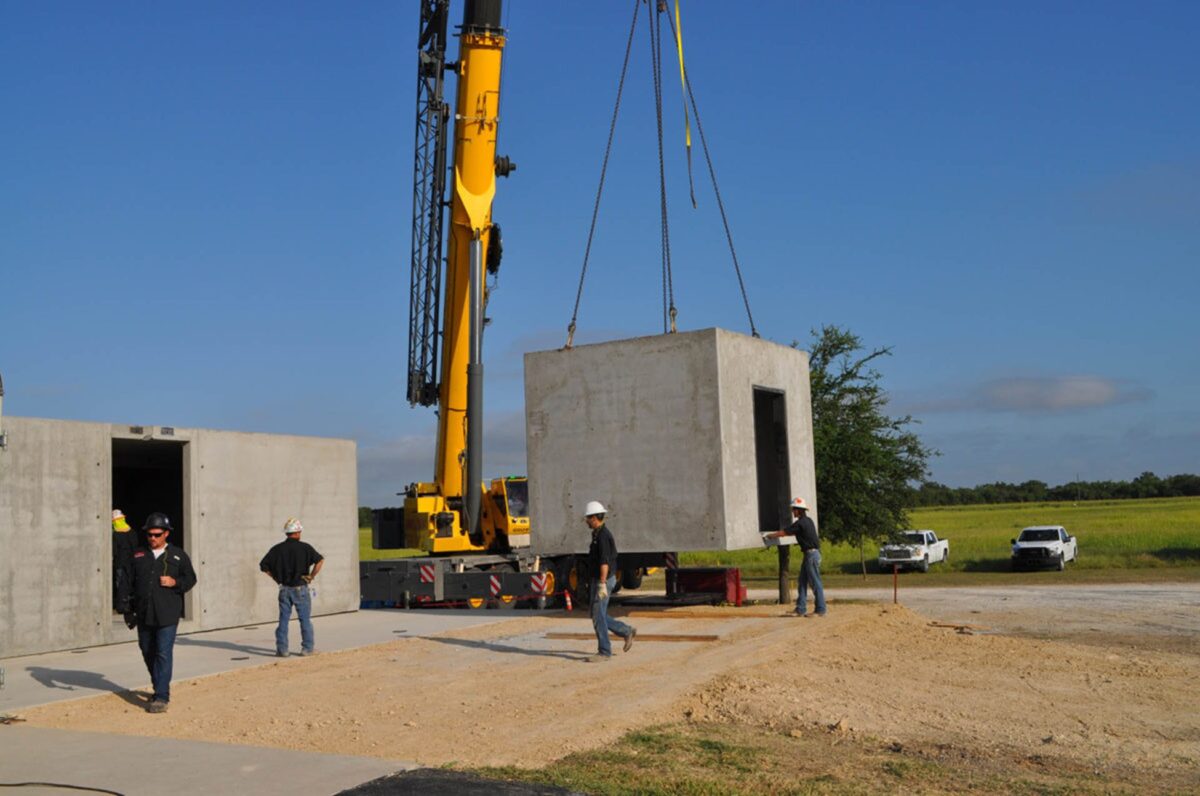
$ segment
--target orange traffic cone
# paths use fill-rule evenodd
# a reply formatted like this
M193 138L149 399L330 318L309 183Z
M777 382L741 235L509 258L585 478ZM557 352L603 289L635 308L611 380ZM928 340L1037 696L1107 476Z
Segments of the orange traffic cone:
M568 612L573 611L573 606L570 591L569 589L564 591L565 607Z

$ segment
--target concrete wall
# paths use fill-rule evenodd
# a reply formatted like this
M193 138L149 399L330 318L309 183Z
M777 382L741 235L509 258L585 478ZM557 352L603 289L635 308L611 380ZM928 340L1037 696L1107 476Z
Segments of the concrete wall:
M740 549L759 547L753 396L755 386L784 392L787 407L790 486L793 495L802 495L816 509L807 354L793 349L716 328L528 354L525 358L526 418L533 550L544 555L586 551L590 535L581 518L584 505L593 498L606 504L619 549L628 552Z
M110 543L111 443L107 425L4 417L9 447L0 450L0 657L108 642L112 616L107 611L111 574Z
M0 452L0 658L128 640L136 635L111 613L111 570L112 448L114 439L153 439L182 444L183 516L171 518L183 526L184 546L197 569L198 585L187 597L183 633L271 621L277 616L274 584L256 566L271 545L283 539L282 525L287 516L298 516L306 526L303 537L327 558L317 583L316 614L356 610L359 600L355 443L345 440L176 428L149 427L5 417L9 446ZM130 516L130 523L139 527L143 518Z

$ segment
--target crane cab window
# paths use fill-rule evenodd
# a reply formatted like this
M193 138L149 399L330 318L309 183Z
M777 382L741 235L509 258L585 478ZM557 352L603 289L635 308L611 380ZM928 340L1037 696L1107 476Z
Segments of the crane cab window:
M523 478L514 478L505 480L505 488L508 516L513 517L528 517L528 481Z

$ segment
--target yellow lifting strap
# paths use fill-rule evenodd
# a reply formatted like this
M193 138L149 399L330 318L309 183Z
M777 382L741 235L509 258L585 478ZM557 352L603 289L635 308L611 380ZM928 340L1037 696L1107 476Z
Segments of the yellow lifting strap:
M682 41L682 33L679 0L675 0L675 23L673 27L677 49L681 80L681 96L685 118L685 138L690 196L693 208L697 207L694 188L691 154L690 122L687 105L687 99L688 95Z

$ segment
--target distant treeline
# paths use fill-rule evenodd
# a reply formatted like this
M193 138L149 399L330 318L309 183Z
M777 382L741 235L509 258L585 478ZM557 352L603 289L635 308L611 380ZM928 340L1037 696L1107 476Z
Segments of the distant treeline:
M914 507L1054 501L1099 500L1200 496L1200 475L1182 474L1161 478L1150 472L1145 472L1131 481L1075 481L1052 487L1041 481L1031 480L1018 484L999 482L968 487L953 488L936 482L927 481L914 491Z

